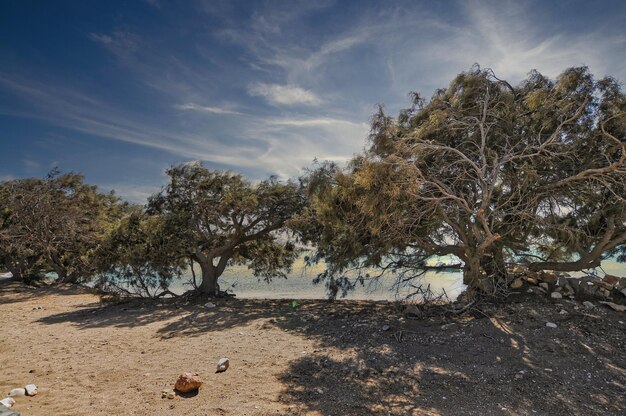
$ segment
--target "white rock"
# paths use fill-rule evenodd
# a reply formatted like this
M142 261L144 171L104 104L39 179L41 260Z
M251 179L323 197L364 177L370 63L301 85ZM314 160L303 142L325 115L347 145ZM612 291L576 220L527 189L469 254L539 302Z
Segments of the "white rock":
M22 396L26 395L26 390L23 388L14 388L16 389L12 389L9 393L8 396L13 397L18 396Z
M550 296L551 296L552 299L562 299L562 297L563 297L561 293L557 292L552 292Z
M551 328L557 328L557 324L551 322L547 322L546 325L546 327Z
M595 305L590 301L584 301L583 304L584 307L588 309L594 309L595 307Z
M383 325L382 330L384 331L388 331L390 330L390 326L388 325Z
M24 387L24 388L26 392L26 395L31 396L33 396L37 394L38 393L37 388L38 387L34 384L29 384Z
M215 308L217 305L213 303L209 302L204 305L205 308L210 309Z
M229 367L229 359L227 358L222 358L218 361L217 366L217 373L226 371Z
M7 398L0 400L0 404L4 405L5 407L10 408L15 404L15 400L13 398L7 397Z

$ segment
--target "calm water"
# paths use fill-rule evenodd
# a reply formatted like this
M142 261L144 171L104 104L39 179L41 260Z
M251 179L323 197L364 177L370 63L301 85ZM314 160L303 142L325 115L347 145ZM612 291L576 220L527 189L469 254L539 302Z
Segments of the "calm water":
M220 278L220 286L222 290L229 290L241 298L284 298L319 299L327 297L324 281L316 285L311 282L323 269L323 264L306 268L302 258L297 261L287 279L275 279L269 284L263 281L259 281L245 266L229 267ZM414 290L408 287L397 291L393 288L395 281L393 274L364 286L359 286L345 297L347 299L370 300L392 300L403 299ZM462 282L461 272L429 272L421 280L424 286L429 285L434 294L441 294L444 290L450 299L455 299L465 288ZM601 267L594 271L599 275L610 274L620 276L626 276L626 264L620 264L614 261L605 261ZM191 277L191 272L180 281L173 282L171 288L174 293L181 293L191 287L183 284ZM581 276L586 273L571 273L572 276ZM200 277L199 269L195 274Z

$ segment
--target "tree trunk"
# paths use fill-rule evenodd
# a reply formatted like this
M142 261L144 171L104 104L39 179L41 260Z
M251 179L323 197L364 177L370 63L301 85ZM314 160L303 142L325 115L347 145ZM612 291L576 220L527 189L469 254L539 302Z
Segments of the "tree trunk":
M212 263L210 259L201 260L198 258L195 260L200 264L202 277L202 282L198 287L198 291L203 294L213 297L219 297L220 289L218 283L219 274L217 273L217 269Z
M463 283L471 288L481 290L479 291L484 291L485 285L485 280L487 279L487 275L481 264L481 259L478 255L474 255L466 259L463 271Z
M495 249L484 255L475 254L466 257L463 273L463 283L471 288L476 289L484 293L488 293L493 294L498 286L505 285L507 280L506 266L502 250Z
M15 280L20 280L20 281L24 280L24 279L20 270L16 267L10 267L9 270Z

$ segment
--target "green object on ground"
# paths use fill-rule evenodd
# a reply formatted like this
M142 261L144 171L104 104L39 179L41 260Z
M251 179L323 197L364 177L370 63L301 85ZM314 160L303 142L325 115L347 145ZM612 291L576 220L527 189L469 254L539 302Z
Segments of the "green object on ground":
M291 306L294 311L295 311L298 305L296 301L294 300L291 302Z

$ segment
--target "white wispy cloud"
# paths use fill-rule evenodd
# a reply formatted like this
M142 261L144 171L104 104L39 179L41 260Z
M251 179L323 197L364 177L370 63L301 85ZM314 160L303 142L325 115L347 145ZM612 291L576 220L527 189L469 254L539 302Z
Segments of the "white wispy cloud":
M151 123L139 122L133 115L86 96L69 88L31 80L17 79L0 73L0 84L16 93L23 100L34 107L28 111L16 111L0 108L0 113L14 116L45 120L56 125L73 130L106 138L163 150L179 156L190 158L200 158L207 161L234 166L256 166L255 156L258 152L258 147L253 147L244 143L238 143L235 155L232 143L224 143L203 133L192 131L181 132L173 128L160 128Z
M241 115L242 113L240 112L224 108L208 106L205 106L193 103L187 103L175 105L175 108L182 110L188 110L209 113L218 114Z
M39 162L31 159L23 159L22 162L25 168L25 170L32 173L40 170L42 166Z
M321 99L315 94L313 92L294 85L267 84L258 82L248 86L248 93L252 96L260 96L264 98L273 105L296 105L296 104L316 106L322 103Z
M347 125L358 127L363 127L367 128L367 123L357 123L347 120L331 118L323 118L290 118L270 119L266 122L270 125L281 126L310 127L328 126Z

